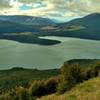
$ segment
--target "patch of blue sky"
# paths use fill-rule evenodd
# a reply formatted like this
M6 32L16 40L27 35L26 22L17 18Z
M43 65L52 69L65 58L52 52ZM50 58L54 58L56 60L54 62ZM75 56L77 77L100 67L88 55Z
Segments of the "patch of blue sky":
M18 7L20 8L18 9L23 10L30 10L34 7L30 6L29 6L25 4L22 5Z
M43 3L39 2L37 2L35 3L30 5L30 6L26 4L21 5L20 7L19 5L19 10L23 10L22 11L26 10L30 10L34 8L38 8L47 7L47 5Z
M37 2L31 6L33 6L33 8L40 8L48 6L47 5L41 2Z

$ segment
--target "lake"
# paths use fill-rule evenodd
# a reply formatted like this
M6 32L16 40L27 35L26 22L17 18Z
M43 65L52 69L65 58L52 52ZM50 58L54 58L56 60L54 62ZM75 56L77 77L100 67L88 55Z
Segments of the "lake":
M60 68L63 63L68 60L72 59L91 58L96 59L100 59L100 41L90 40L81 39L75 38L59 37L51 36L47 37L39 37L43 39L44 38L46 39L57 40L61 41L61 43L56 45L45 46L33 44L25 44L13 41L7 40L0 40L0 69L6 69L14 67L18 67L31 68L45 69Z

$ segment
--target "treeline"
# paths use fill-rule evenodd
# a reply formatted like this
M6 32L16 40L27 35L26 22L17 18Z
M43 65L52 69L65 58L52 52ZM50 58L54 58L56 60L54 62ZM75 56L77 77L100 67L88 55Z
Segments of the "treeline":
M25 87L20 86L16 86L16 87L8 91L4 92L1 91L0 94L0 100L35 100L35 99L40 97L46 95L54 93L58 93L61 94L69 90L79 83L80 83L91 78L96 77L99 75L100 67L100 61L98 61L94 64L90 64L85 67L83 67L78 63L64 63L64 64L61 68L61 74L55 77L49 78L49 79L34 81L28 84L31 84Z

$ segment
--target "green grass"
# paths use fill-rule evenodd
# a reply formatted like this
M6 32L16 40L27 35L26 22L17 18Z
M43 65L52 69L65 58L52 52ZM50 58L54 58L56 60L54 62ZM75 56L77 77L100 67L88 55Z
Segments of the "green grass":
M100 100L100 77L96 77L98 78L94 78L84 82L78 85L71 90L67 92L66 93L61 95L56 94L48 95L50 96L45 96L39 99L36 100Z

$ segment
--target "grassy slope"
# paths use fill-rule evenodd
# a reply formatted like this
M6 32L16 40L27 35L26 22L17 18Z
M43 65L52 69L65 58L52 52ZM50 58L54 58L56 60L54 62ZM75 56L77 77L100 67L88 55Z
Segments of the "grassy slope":
M47 79L47 78L59 75L60 71L59 69L43 70L32 69L16 68L11 68L13 69L5 70L0 70L0 90L4 90L12 88L16 86L16 85L20 85L24 86L24 85L26 86L30 81L37 80ZM79 63L81 67L88 66L92 64L92 65L99 61L98 59L72 59L74 60L70 60L64 63L71 63L71 64L75 63Z
M89 79L91 80L85 81L85 82L78 85L70 91L69 91L62 95L57 95L55 94L43 97L39 99L36 100L100 100L100 77L96 77L98 78Z
M16 68L15 68L8 70L4 70L0 71L0 90L4 90L12 88L16 86L17 85L27 85L30 81L37 80L46 79L50 77L52 77L58 75L59 72L60 71L55 69L51 70L44 70L30 69Z

